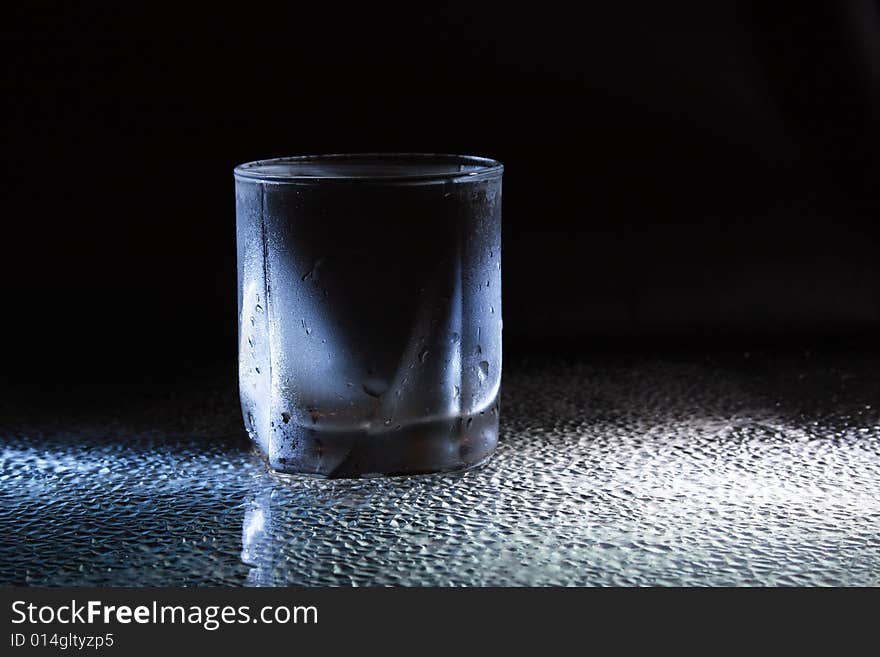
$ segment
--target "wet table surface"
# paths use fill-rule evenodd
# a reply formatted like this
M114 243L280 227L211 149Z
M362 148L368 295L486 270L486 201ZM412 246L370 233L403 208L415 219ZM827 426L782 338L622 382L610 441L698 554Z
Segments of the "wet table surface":
M241 432L234 373L136 390L89 386L75 393L90 402L49 405L31 395L28 401L4 396L0 438L0 584L27 585L880 585L880 356L858 352L766 354L511 355L504 367L501 443L495 459L481 469L458 475L352 481L278 478L268 472Z

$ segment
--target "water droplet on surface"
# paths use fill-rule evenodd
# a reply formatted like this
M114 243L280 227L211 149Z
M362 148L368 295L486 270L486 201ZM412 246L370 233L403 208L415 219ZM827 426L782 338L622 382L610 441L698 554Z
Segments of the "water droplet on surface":
M478 368L478 372L481 382L488 378L489 372L489 362L484 360L479 363Z
M259 367L255 367L255 371L258 375L259 374L261 373L261 369Z
M380 397L388 390L388 385L386 381L376 378L369 378L363 382L362 386L365 393L376 398Z
M491 287L490 286L490 280L487 280L486 285L487 288Z
M285 424L289 423L289 422L291 418L291 414L288 412L282 412L281 416L284 423Z
M263 309L261 305L259 304L258 303L255 307L256 312L261 313L263 312Z
M456 343L460 341L460 334L457 332L453 332L451 335L451 339L453 343Z
M253 337L251 336L249 337L248 337L247 341L250 347L253 348L255 347L255 341Z
M420 352L418 356L421 363L425 363L430 352L431 351L427 348L423 348Z
M476 347L475 351L475 355L480 355L482 354L482 350L481 345L478 344Z
M455 384L454 389L453 399L458 399L460 396L460 387L456 385Z
M490 305L490 313L492 314L496 313L495 312L494 306Z
M317 281L319 277L319 271L324 262L323 258L318 259L306 273L302 275L301 280L304 281L311 278L313 281Z
M252 315L250 318L250 323L253 325L251 326L255 326L255 319Z

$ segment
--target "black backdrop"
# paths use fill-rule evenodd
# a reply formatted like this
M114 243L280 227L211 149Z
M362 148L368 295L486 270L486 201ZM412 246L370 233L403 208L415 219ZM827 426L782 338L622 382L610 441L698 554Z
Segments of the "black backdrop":
M497 157L505 163L504 338L510 351L529 345L745 344L877 335L880 324L880 233L877 190L880 94L880 5L865 0L841 3L689 3L623 2L580 9L549 4L415 3L403 8L296 3L279 14L264 3L217 4L209 12L117 13L12 10L3 21L5 122L3 256L4 376L68 381L85 373L114 377L176 376L183 370L236 358L233 164L262 157L323 152L388 151L459 152Z

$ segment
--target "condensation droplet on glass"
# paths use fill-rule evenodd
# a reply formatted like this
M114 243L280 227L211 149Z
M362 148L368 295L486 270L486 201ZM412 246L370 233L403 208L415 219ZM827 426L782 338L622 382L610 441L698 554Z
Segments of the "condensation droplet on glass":
M425 363L430 352L431 351L427 348L423 348L420 352L418 356L421 363Z
M282 415L282 420L286 425L290 420L292 415L288 412L282 412L281 417Z
M365 393L376 398L380 397L388 390L388 383L382 379L374 378L369 378L363 382L362 387Z
M258 313L262 313L263 311L262 305L258 304L255 307L256 312Z
M478 373L480 377L481 381L483 381L488 378L489 372L489 362L484 360L479 363L478 368Z
M304 281L311 278L313 281L317 281L318 279L319 270L325 259L321 258L317 260L312 266L306 273L301 276L301 280Z

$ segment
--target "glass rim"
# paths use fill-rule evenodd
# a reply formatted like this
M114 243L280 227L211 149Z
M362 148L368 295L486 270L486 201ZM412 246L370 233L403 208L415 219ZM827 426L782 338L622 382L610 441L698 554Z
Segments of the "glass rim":
M417 153L403 152L371 153L342 153L290 156L251 161L237 165L234 169L235 178L249 181L284 184L351 183L409 184L459 182L490 179L502 176L504 167L501 162L491 158L478 156L436 153ZM301 172L281 172L269 170L286 164L306 166L311 165L327 165L347 163L359 163L368 168L371 163L380 165L384 161L412 167L413 173L398 172L388 174L368 173L342 173L334 175L318 172L312 174ZM458 171L419 171L419 166L428 164L459 166Z

